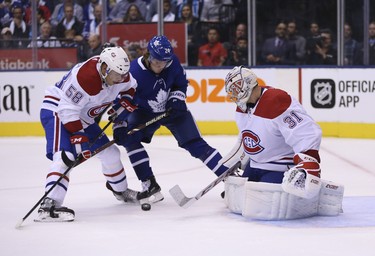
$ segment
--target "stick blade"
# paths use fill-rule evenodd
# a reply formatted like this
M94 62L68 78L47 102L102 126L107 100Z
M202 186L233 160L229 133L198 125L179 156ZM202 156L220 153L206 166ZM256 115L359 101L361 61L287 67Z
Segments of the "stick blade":
M185 195L179 186L180 185L176 185L170 189L169 192L173 198L180 207L187 208L196 201L196 199L187 197Z
M25 220L21 219L20 219L15 226L16 229L20 230L22 227L23 221Z

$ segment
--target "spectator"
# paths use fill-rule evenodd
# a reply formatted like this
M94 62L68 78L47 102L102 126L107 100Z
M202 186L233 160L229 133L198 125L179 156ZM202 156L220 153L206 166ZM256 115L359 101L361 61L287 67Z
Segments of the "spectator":
M337 53L336 49L334 49L332 42L332 34L330 30L328 29L322 29L319 37L316 37L315 44L315 50L311 51L310 53L307 57L307 62L305 63L312 65L336 65L337 63Z
M87 44L84 51L84 59L86 60L96 55L100 55L101 52L103 47L102 48L101 40L100 36L97 34L91 34L88 39Z
M299 64L304 64L305 60L306 52L306 40L303 36L299 35L298 34L297 25L295 21L289 21L287 24L287 39L294 45L296 52L296 63Z
M38 22L37 22L39 26L45 22L45 21L49 21L51 16L51 12L49 8L47 7L43 1L37 0L36 0L37 10L37 18ZM32 14L31 5L25 9L25 15L24 19L27 24L30 25L32 24Z
M175 21L175 15L171 10L171 4L170 0L164 0L163 3L163 12L164 16L163 20L167 22L171 22ZM153 22L157 22L159 20L159 16L157 13L152 17L151 21Z
M369 37L369 64L371 65L375 65L375 21L374 21L369 24L369 33L368 31Z
M157 7L158 9L157 3L158 5L158 0L150 0L150 4L149 4L147 12L145 18L146 18L146 22L151 22L152 18L157 12ZM176 6L174 1L172 1L171 4L171 12L174 13L176 12Z
M1 31L1 35L0 48L3 49L8 49L15 48L12 36L12 33L9 27L4 27Z
M247 37L247 25L244 23L239 23L236 27L235 33L233 38L233 36L231 37L229 42L225 42L223 43L224 47L228 50L230 50L237 47L237 40L240 38Z
M248 65L248 41L246 37L239 37L237 40L237 45L229 50L228 53L228 58L226 62L227 67L228 66L235 66Z
M95 5L94 10L94 19L90 20L89 21L85 23L84 28L82 34L85 39L87 39L88 38L90 34L99 34L100 32L100 26L102 23L102 5L98 4L99 5Z
M232 0L205 0L202 9L202 14L201 12L200 20L203 21L208 22L206 21L213 22L219 22L220 20L220 7L224 4L231 5L233 4Z
M203 0L179 0L177 4L175 14L176 12L176 20L179 20L183 18L183 8L187 5L189 5L191 10L192 16L197 19L199 20L201 11L203 6ZM173 7L173 2L172 5Z
M362 64L362 60L361 56L362 52L362 47L360 43L354 39L352 37L352 30L351 26L347 23L345 23L344 28L344 65L358 65Z
M64 37L61 41L61 46L65 48L77 48L79 44L75 41L75 39L76 33L74 29L66 29L64 32Z
M41 48L60 47L62 46L55 36L52 36L52 25L47 21L43 23L40 28L40 36L37 37L36 46L36 47ZM33 46L33 42L31 42L28 46L28 47L32 47Z
M136 43L132 43L126 50L126 51L131 61L132 60L133 60L143 56L144 55L144 51L140 46L140 45Z
M217 28L210 28L208 31L207 35L208 43L203 45L199 47L198 56L198 66L222 66L224 63L227 57L227 51L224 47L220 41L220 36L219 32Z
M83 21L83 10L82 6L74 2L76 1L73 0L63 0L63 2L59 4L56 5L53 12L51 16L51 23L53 27L56 27L63 19L65 15L65 5L72 5L73 7L73 13L76 18L81 22Z
M141 13L137 5L133 4L131 4L128 9L124 17L123 22L126 23L132 23L143 22L145 21L144 18Z
M293 44L289 42L286 38L286 25L283 21L277 24L275 31L275 37L270 38L266 39L266 40L262 46L261 54L262 64L269 65L295 65L295 49Z
M87 23L88 22L96 18L95 15L95 8L96 6L101 4L101 0L89 0L85 2L87 3L83 5L83 22Z
M306 40L306 55L310 55L312 51L315 51L315 48L316 40L319 39L320 35L320 28L318 23L314 21L313 20L310 24L310 30Z
M12 0L5 0L0 3L0 27L4 26L5 24L10 23L10 22L12 18L11 7L12 9Z
M123 22L123 19L127 11L131 4L135 4L138 8L142 15L142 17L145 17L147 13L147 6L145 1L141 0L119 0L110 12L109 17L112 22L119 23Z
M196 33L199 33L198 28L199 19L193 16L191 6L188 4L186 4L182 6L181 11L181 18L178 20L186 23L187 27L188 41L187 39L188 45L188 64L189 66L193 66L197 65L198 46L196 42L198 39L198 37Z
M74 16L74 9L73 5L69 4L65 4L64 7L64 17L59 23L56 28L56 37L60 39L65 38L65 31L69 29L73 29L75 32L75 36L74 41L79 42L80 42L84 39L82 35L84 24L80 22L78 18Z
M24 15L24 11L22 6L16 3L12 5L12 9L13 18L6 26L10 28L12 35L13 39L16 40L16 44L18 48L22 48L27 47L28 43L29 45L30 26L26 24L26 23L23 19Z

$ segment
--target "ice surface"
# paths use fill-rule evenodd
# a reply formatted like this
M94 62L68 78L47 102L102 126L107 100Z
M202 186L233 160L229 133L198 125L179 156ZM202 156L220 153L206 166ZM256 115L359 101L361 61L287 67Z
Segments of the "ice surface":
M45 146L44 138L38 137L14 138L0 138L0 200L1 204L0 233L0 255L5 256L34 255L87 255L91 256L160 255L204 255L299 256L326 255L375 256L375 169L374 164L375 140L323 138L321 150L322 166L322 177L345 185L344 213L337 217L315 217L301 220L285 221L252 221L228 212L220 196L224 186L220 184L187 209L180 208L169 195L168 190L178 183L187 196L193 196L211 182L215 177L200 161L191 157L189 153L178 147L176 142L171 136L157 136L147 147L158 183L161 185L165 200L155 205L147 212L141 210L140 206L125 205L115 199L105 187L105 179L101 173L98 159L91 159L73 170L70 177L70 186L64 205L74 209L76 213L76 221L69 223L34 223L33 219L36 215L36 210L26 219L20 230L15 229L15 225L36 203L43 196L46 171L50 163L44 156ZM228 152L236 139L232 136L204 136L210 145L217 148L223 155ZM140 190L140 183L136 178L124 150L121 149L130 187Z

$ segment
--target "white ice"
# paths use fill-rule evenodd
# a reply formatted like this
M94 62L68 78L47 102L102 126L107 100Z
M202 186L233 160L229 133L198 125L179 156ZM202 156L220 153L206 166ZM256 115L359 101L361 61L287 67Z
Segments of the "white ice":
M248 220L227 210L220 196L224 186L220 184L187 209L179 208L167 191L176 184L180 185L185 194L193 196L216 178L200 161L191 157L189 153L178 147L176 142L171 136L156 136L151 144L147 146L154 172L165 196L165 200L153 206L150 212L143 212L139 206L126 205L116 200L104 186L105 180L101 173L98 159L91 159L73 170L70 177L71 182L64 205L75 210L76 218L73 223L33 223L37 209L25 220L20 230L15 229L16 223L25 216L44 194L43 186L49 162L44 156L45 146L43 137L0 138L0 154L1 158L0 177L0 256L43 255L86 255L90 256L161 255L190 255L199 256L204 255L297 256L334 256L375 256L375 169L374 164L375 140L323 138L321 152L323 178L346 185L343 206L344 213L337 217L315 217L307 219L287 221L260 221ZM208 143L224 154L228 152L235 140L235 136L204 136ZM136 178L124 150L121 149L130 187L140 190L140 183Z

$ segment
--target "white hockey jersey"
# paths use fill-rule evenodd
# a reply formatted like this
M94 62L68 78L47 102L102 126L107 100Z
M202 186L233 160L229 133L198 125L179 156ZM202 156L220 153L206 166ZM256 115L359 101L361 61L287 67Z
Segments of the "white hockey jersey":
M99 73L99 65L98 67L99 56L96 56L84 62L76 65L58 82L55 85L48 88L45 93L45 98L42 104L42 108L56 112L66 129L71 132L75 132L94 123L94 118L101 114L116 98L120 94L127 94L134 95L137 84L135 80L130 73L124 82L110 86L104 83Z
M261 96L255 106L246 113L237 108L236 115L236 121L239 129L243 147L245 152L250 155L250 163L251 167L275 171L287 171L293 164L293 157L296 153L305 152L312 150L317 152L319 150L321 141L321 129L313 119L306 112L299 102L284 91L279 89L269 88L264 88Z

